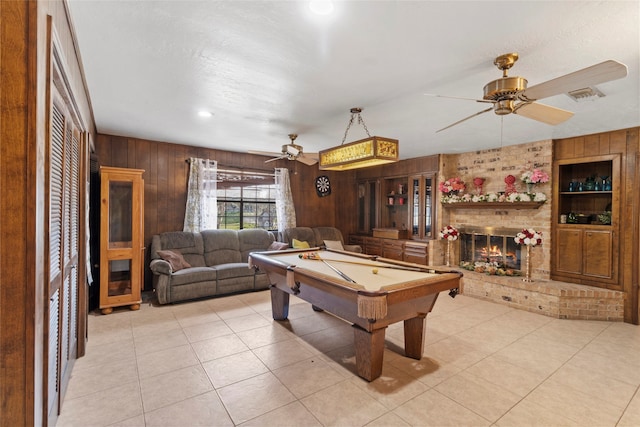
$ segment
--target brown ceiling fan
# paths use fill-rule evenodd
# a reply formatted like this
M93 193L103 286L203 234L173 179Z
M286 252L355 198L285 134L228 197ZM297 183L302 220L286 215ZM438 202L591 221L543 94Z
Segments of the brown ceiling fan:
M518 53L509 53L497 57L493 63L503 72L502 78L494 80L484 86L484 95L482 100L438 95L429 95L440 97L470 100L486 103L492 103L491 107L481 111L436 131L439 132L445 130L472 118L493 110L498 115L502 116L513 113L551 125L557 125L567 120L573 116L572 112L536 102L537 100L603 83L625 77L627 73L627 66L614 60L608 60L594 65L527 88L527 80L519 76L512 77L508 75L508 71L518 59Z
M250 154L264 155L271 156L275 156L274 158L264 161L266 163L282 159L295 160L308 165L315 165L318 161L318 154L314 153L304 154L302 146L294 143L294 142L298 135L296 134L289 134L289 136L291 143L282 145L282 149L281 153L256 151L249 151Z

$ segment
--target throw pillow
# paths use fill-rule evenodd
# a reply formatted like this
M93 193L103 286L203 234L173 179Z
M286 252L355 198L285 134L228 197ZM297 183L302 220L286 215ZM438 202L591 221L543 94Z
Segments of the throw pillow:
M305 241L301 241L294 238L293 240L292 238L292 247L296 249L306 249L310 248L310 247L309 243Z
M159 256L170 264L173 272L176 272L182 269L192 267L184 258L181 253L176 252L168 250L162 250L157 252Z
M270 251L279 250L283 250L288 249L289 245L287 243L283 242L278 242L274 241L269 247L267 250Z
M328 249L339 250L344 250L344 248L342 242L338 240L324 240L325 247Z

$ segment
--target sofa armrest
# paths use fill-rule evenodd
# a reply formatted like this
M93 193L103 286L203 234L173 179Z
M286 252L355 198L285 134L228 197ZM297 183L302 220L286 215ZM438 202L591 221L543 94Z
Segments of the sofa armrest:
M358 245L349 245L345 244L343 246L345 250L346 251L358 253L362 253L362 247Z
M158 275L162 274L167 275L171 275L172 271L172 269L170 263L162 259L153 259L150 264L150 268L153 273Z

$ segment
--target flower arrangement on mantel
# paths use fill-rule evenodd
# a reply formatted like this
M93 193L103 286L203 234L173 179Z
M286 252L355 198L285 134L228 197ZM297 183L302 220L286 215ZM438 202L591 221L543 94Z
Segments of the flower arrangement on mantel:
M545 183L549 181L549 175L541 169L534 168L534 169L523 172L520 178L521 181L527 184L532 184Z
M548 199L545 194L541 192L529 193L525 192L521 193L516 192L508 194L502 193L489 192L489 193L477 195L471 194L464 194L460 195L456 194L450 195L442 195L441 200L442 203L450 203L471 202L475 203L492 202L492 203L499 202L509 203L520 202L544 202Z
M512 175L508 175L504 182L511 181L511 190L503 192L489 192L482 195L482 190L475 192L477 194L463 193L466 188L464 181L459 177L450 178L439 184L439 189L441 193L441 203L445 204L462 203L481 203L485 202L496 203L535 202L544 202L548 199L545 194L541 192L534 192L530 190L526 192L517 192L513 184L516 179ZM534 169L533 171L529 170L530 175L530 179L534 179L538 182L548 182L548 175L539 169ZM478 190L486 181L484 178L474 178L474 184ZM527 173L525 172L522 177Z
M465 190L466 186L464 182L459 177L455 177L446 180L439 184L439 191L445 195L456 195Z

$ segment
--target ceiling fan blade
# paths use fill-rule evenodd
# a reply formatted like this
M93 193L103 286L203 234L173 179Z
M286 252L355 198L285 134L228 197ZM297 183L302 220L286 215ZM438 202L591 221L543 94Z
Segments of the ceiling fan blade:
M518 98L524 101L533 101L579 89L622 78L627 75L627 66L614 60L608 60L603 62L568 74L530 87L518 95Z
M493 107L489 107L491 108L486 109L467 117L452 124L436 131L436 133L437 133L450 128L467 120L482 114L493 110Z
M575 114L569 111L543 104L532 102L530 103L521 103L515 107L513 113L517 114L521 116L551 125L557 125L567 120Z
M495 103L495 101L491 100L478 99L459 97L449 96L425 93L424 95L426 96L437 97L447 98L451 99L466 100L478 102L483 103Z
M305 164L310 166L315 164L318 162L318 158L317 153L309 153L310 154L301 153L301 154L297 156L296 160L297 160Z
M258 151L250 150L246 153L250 154L266 156L272 156L270 157L276 156L280 156L283 154L280 152L270 152Z
M270 162L288 158L288 156L286 155L281 155L281 156L266 160L265 163L269 163Z

